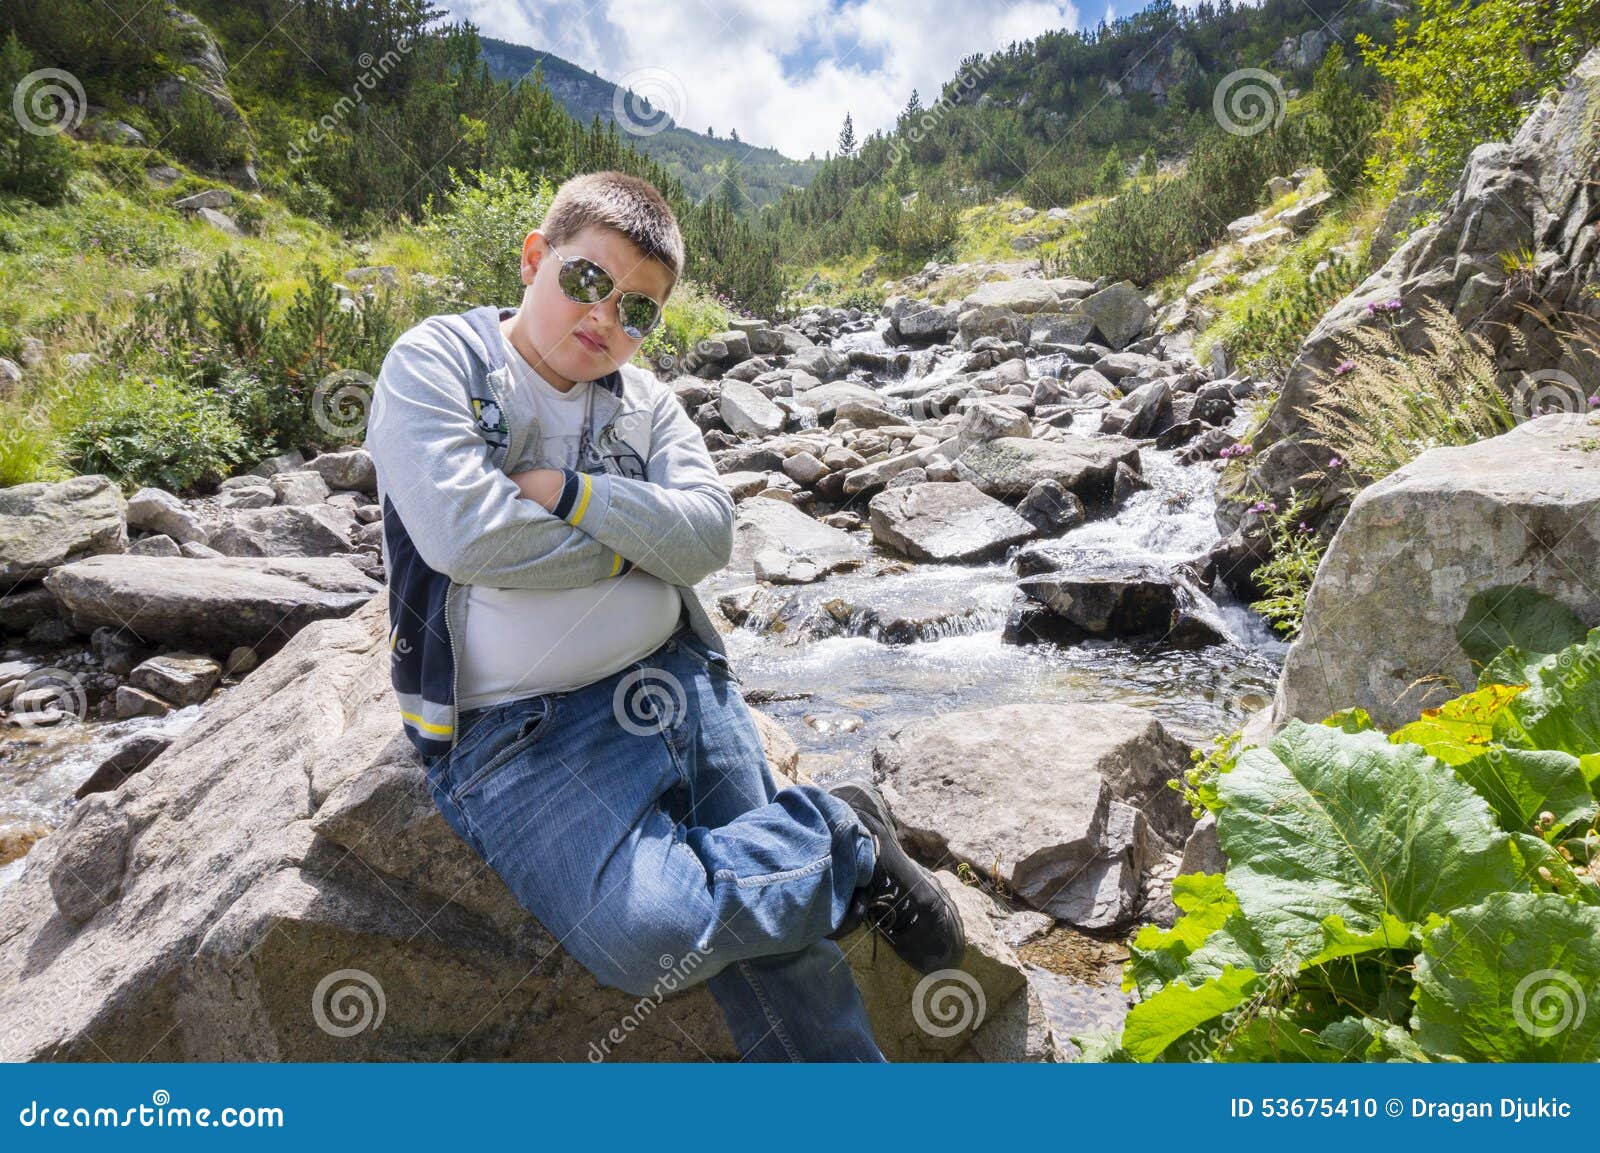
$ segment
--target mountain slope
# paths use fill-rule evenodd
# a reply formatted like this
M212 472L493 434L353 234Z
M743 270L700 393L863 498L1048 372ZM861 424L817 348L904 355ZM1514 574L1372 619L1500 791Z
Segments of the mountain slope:
M640 148L666 167L698 201L718 191L721 180L720 166L725 162L736 164L749 200L757 207L773 202L787 189L808 185L817 163L789 159L773 149L696 132L669 121L668 128L631 137ZM550 91L567 112L585 124L595 116L626 130L627 124L616 117L618 84L545 51L481 36L481 57L496 80L517 81L539 67Z

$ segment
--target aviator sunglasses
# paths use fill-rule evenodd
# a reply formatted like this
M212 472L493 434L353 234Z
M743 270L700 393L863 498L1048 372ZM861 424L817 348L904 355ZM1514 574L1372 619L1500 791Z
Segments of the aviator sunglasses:
M562 262L557 277L558 283L565 296L573 302L592 305L606 300L616 289L616 282L610 274L590 259L580 256L564 257L551 246L549 250ZM640 339L649 334L660 322L662 313L659 303L642 293L630 291L621 293L618 303L618 313L623 331L632 339Z

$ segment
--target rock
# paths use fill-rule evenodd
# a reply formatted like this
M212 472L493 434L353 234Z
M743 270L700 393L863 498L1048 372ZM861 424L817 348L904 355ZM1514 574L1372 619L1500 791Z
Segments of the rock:
M1141 849L1135 818L1112 810L1115 802L1139 811L1157 835L1180 842L1193 822L1179 796L1165 784L1189 767L1189 750L1148 713L1119 704L1034 704L957 711L903 726L873 749L874 770L908 845L925 859L959 861L1003 884L1029 904L1063 920L1105 928L1131 915L1127 901L1108 911L1104 879L1138 872Z
M222 676L222 666L211 658L192 653L172 652L150 658L132 670L129 680L133 686L154 693L174 705L181 707L205 701Z
M783 472L794 481L804 487L811 487L828 474L829 470L820 459L810 452L801 452L785 459L783 463Z
M257 667L259 657L255 649L248 646L237 646L229 653L224 665L225 675L237 678L246 675Z
M991 496L1009 500L1022 498L1039 480L1052 479L1080 498L1089 509L1102 510L1110 505L1117 464L1121 461L1137 471L1139 464L1138 448L1130 441L1117 437L1082 437L1068 434L1053 440L1011 437L1003 437L964 449L954 462L957 474Z
M176 496L160 488L146 487L139 490L127 501L126 520L129 527L155 533L163 534L178 543L191 542L205 543L208 535L200 519Z
M944 339L955 329L957 311L955 306L938 306L925 301L902 297L892 303L889 319L892 331L903 341L910 344L925 344Z
M1280 212L1275 218L1278 223L1297 233L1305 231L1319 218L1335 196L1331 190L1325 190L1304 199L1295 205Z
M936 458L946 455L954 446L954 437L947 441L891 456L855 469L845 475L842 490L847 496L876 491L885 485L900 472L929 464Z
M129 685L119 685L116 691L114 702L115 714L119 720L143 716L159 717L167 715L172 710L172 705L156 695Z
M814 411L820 424L826 425L838 418L840 405L850 404L853 412L863 407L876 407L880 412L885 411L887 402L882 394L868 387L848 381L835 381L798 391L793 395L796 404Z
M842 378L849 371L849 362L845 355L823 346L810 346L792 354L787 364L788 368L805 372L824 382Z
M750 384L734 380L724 380L718 403L718 412L730 430L737 434L755 437L769 436L781 432L786 420L785 413L757 388Z
M733 549L728 568L753 572L756 556L770 554L763 563L777 571L775 556L785 556L803 567L796 573L815 570L817 577L836 571L853 568L865 561L869 554L865 546L845 532L820 523L787 502L757 496L739 504L736 511Z
M182 556L181 547L170 537L163 534L157 534L141 538L129 545L127 551L128 555L173 557Z
M1275 724L1296 717L1315 722L1337 710L1358 705L1389 731L1417 717L1419 711L1475 687L1477 673L1454 639L1471 597L1483 591L1512 585L1536 589L1569 606L1588 626L1600 625L1600 595L1590 566L1573 560L1600 556L1600 419L1582 415L1551 414L1520 425L1507 434L1467 446L1432 449L1359 494L1322 559L1306 605L1303 630L1287 655L1273 712Z
M858 930L840 942L867 1006L874 1037L884 1054L897 1062L942 1060L966 1054L994 1061L1065 1061L1064 1039L1054 1036L1036 992L1029 986L1026 970L1003 935L1010 918L981 890L962 884L951 872L940 870L933 876L958 907L968 946L961 970L943 970L926 977L880 945L875 954L866 930Z
M905 418L883 407L883 398L879 393L875 402L871 403L856 399L845 399L838 401L833 410L833 421L847 420L857 428L872 428L900 424Z
M1029 438L1032 433L1032 424L1028 416L1013 407L988 401L979 401L964 412L956 433L956 449L958 453L975 444L984 443L1000 437Z
M991 306L1022 314L1056 311L1060 302L1051 283L1037 278L988 282L979 286L961 302L961 311Z
M310 469L279 472L271 477L270 482L277 503L284 505L321 505L330 494L329 486L318 471Z
M870 524L874 541L914 560L954 563L983 560L1002 554L1009 546L1032 537L1037 529L1005 505L964 481L950 483L931 482L886 489L872 498L869 504Z
M61 849L51 862L48 883L57 909L72 925L81 925L109 907L121 891L130 833L130 823L125 813L104 802L102 796L94 796L78 805L60 830Z
M374 462L369 451L364 446L343 451L321 453L307 462L306 467L320 475L329 490L354 491L374 496L377 491L377 480Z
M1171 425L1173 414L1172 392L1166 381L1155 381L1135 388L1102 415L1101 432L1135 438L1151 437Z
M33 585L0 595L0 633L25 634L40 622L58 617L60 609L52 593L42 585Z
M143 641L222 653L239 644L273 651L311 621L349 614L382 589L339 558L218 559L203 560L110 556L90 558L57 568L45 581L76 627L86 633L101 625L131 628Z
M85 556L124 551L127 541L124 500L116 485L102 475L87 475L56 483L32 482L0 489L0 580L8 590L23 581L40 579L55 567Z
M1075 310L1063 312L1041 312L1031 315L1030 340L1035 347L1045 344L1058 345L1077 345L1087 341L1096 328L1093 318L1083 310Z
M1143 332L1151 317L1150 310L1143 297L1131 282L1122 280L1084 298L1078 307L1093 320L1096 329L1107 344L1118 351L1124 348Z
M73 797L80 799L94 793L114 791L134 775L149 766L172 742L172 738L155 733L139 733L122 740L76 790Z
M1230 636L1214 604L1189 574L1180 569L1165 570L1139 562L1108 561L1098 565L1028 576L1018 582L1019 597L1007 621L1001 638L1010 643L1024 644L1045 641L1070 644L1085 640L1114 638L1169 644L1183 649L1230 642ZM1029 562L1019 558L1018 573L1024 572Z
M220 211L211 208L203 207L194 212L195 217L215 229L230 237L242 237L244 233L233 219Z
M418 757L398 729L397 707L389 687L385 605L379 597L350 619L318 622L213 706L161 756L160 767L124 788L84 798L63 827L33 846L29 867L0 895L0 998L7 1007L0 1060L198 1061L591 1059L593 1043L626 1018L639 1023L613 1055L626 1060L723 1060L736 1056L717 1007L702 987L680 992L654 1014L637 1013L638 996L600 987L514 899L499 878L451 831L433 805ZM880 1043L893 1059L970 1056L1017 1060L1046 1056L1042 1033L1016 1029L1020 1019L1034 1021L1020 970L975 890L952 889L968 930L967 968L982 989L987 1015L976 1035L920 1036L905 986L922 984L888 949L850 948ZM363 1020L333 1010L364 998L386 1009Z
M90 636L90 650L108 673L118 676L127 676L132 669L149 655L148 650L131 631L121 628L103 626L93 630Z
M991 305L984 305L962 310L957 317L958 335L963 344L969 346L977 339L987 336L992 336L1004 341L1026 343L1031 337L1031 324L1027 318L1009 309Z
M354 521L352 516L322 504L282 505L236 512L231 521L213 533L210 545L227 557L323 557L350 552L349 533Z
M1057 535L1084 522L1087 516L1082 501L1053 478L1046 478L1033 485L1016 507L1017 514L1034 526L1041 534Z
M175 199L172 206L179 211L197 211L203 208L218 209L231 206L233 199L231 191L223 186L203 190L193 194Z
M1192 832L1184 843L1179 874L1199 873L1218 874L1225 872L1228 864L1227 858L1220 845L1215 814L1206 811L1196 823Z
M4 357L0 357L0 400L5 400L15 396L23 379L22 369L16 362Z
M290 450L282 454L262 460L251 470L251 474L257 477L268 478L281 472L302 469L307 464L303 455L299 450ZM245 478L229 478L244 484ZM229 481L225 480L220 487L229 487Z
M276 493L264 480L261 484L236 486L222 490L218 499L219 507L228 510L238 510L270 507L276 503Z

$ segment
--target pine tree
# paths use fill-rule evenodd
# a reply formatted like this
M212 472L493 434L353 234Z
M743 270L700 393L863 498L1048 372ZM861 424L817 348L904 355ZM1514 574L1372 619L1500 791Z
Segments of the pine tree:
M857 142L851 116L848 111L839 134L837 143L840 156L852 156L857 148Z

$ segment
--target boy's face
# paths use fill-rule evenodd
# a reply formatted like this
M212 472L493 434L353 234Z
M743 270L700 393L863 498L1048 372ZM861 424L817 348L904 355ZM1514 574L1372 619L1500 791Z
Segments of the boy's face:
M526 288L522 306L513 322L513 344L520 334L538 355L546 375L558 384L594 380L611 372L634 356L644 338L630 337L622 328L617 305L622 292L637 291L664 305L674 283L669 269L643 254L624 235L605 227L593 226L580 231L553 250L539 230L529 233L523 245L521 271ZM586 257L610 274L616 286L611 295L596 304L575 303L564 294L557 280L563 258Z

